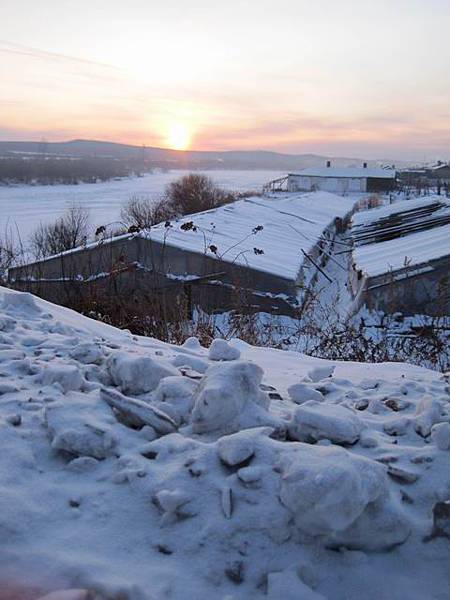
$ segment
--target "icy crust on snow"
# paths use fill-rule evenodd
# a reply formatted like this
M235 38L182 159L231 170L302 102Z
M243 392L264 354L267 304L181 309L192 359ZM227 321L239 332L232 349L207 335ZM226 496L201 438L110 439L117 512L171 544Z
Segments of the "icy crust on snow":
M114 329L28 295L0 289L0 588L24 588L24 597L73 600L254 599L375 600L444 599L450 588L450 390L447 376L404 364L360 364L323 361L295 353L252 347L236 339L204 348L192 337L181 348Z

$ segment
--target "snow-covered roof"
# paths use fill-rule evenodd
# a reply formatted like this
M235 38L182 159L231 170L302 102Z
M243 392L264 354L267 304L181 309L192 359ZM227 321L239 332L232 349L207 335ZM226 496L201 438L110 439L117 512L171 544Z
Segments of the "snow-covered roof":
M431 171L438 170L444 168L448 168L450 167L450 163L439 163L441 164L436 164L429 167L429 170L433 170Z
M197 253L293 280L297 277L303 258L302 250L307 253L315 246L324 231L336 217L344 218L354 208L355 200L323 191L305 193L294 193L261 197L252 197L210 210L185 216L171 222L168 229L163 223L137 233L125 234L90 243L43 259L32 264L42 263L115 242L131 240L136 237L146 238L173 247ZM191 221L195 227L191 229L181 228ZM218 251L212 252L211 246L216 247Z
M401 269L407 266L421 265L426 262L448 256L450 257L450 224L449 224L389 240L382 242L364 245L355 248L353 254L354 261L358 268L368 275L375 276Z
M434 195L396 202L393 204L355 213L352 218L352 237L356 246L353 252L353 256L356 266L370 276L374 276L411 265L418 265L450 254L450 202L442 196Z
M290 175L308 176L315 177L362 178L383 178L394 179L396 174L395 170L378 167L326 167L310 167L299 171L296 173L291 173Z
M352 216L352 222L354 226L367 225L371 224L396 214L413 211L422 208L431 207L437 203L441 204L443 208L447 206L450 208L450 201L443 196L431 195L432 196L421 197L408 200L403 200L392 204L357 212Z
M303 259L302 250L307 252L315 245L325 229L337 217L344 217L353 209L354 200L322 191L303 194L299 193L268 197L253 197L211 210L188 216L173 222L169 232L162 223L141 234L149 236L154 240L183 249L213 257L215 256L208 248L212 245L217 247L216 255L219 259L291 279L295 279ZM192 221L197 231L181 229L183 225ZM263 254L255 253L254 248L263 250ZM261 225L260 231L252 232Z

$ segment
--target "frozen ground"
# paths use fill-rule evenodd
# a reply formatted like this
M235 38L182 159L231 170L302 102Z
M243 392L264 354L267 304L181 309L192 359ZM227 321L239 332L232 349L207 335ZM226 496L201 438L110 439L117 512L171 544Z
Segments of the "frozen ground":
M292 352L255 348L237 340L229 344L216 340L209 350L191 338L180 348L117 330L26 294L0 289L0 591L31 600L57 590L91 590L52 595L53 600L83 600L89 598L120 600L288 599L317 600L448 600L450 585L450 426L449 381L441 374L401 363L363 364L322 361Z
M165 173L157 172L138 178L133 178L94 184L42 186L28 186L0 187L0 237L4 234L6 228L16 235L18 230L23 241L26 241L30 233L41 222L52 222L71 205L81 206L89 210L92 224L96 227L119 219L121 207L134 195L159 198L168 183L188 172L175 170ZM205 172L219 185L234 191L260 190L263 184L272 179L280 176L280 172L270 171L236 171L217 170Z

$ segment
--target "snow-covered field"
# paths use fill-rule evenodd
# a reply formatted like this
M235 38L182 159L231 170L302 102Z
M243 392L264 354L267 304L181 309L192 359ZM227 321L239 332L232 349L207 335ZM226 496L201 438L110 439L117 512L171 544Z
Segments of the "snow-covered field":
M191 338L181 348L129 334L25 294L0 288L0 590L30 600L56 590L78 589L92 592L54 593L53 600L107 599L112 600L236 600L266 598L270 600L447 600L450 588L450 397L448 380L441 374L401 363L363 364L322 361L292 352L256 348L239 341L215 341L209 350Z
M119 220L121 207L134 195L147 196L157 199L162 195L168 183L188 172L175 170L165 173L157 172L138 178L133 178L94 184L42 186L26 186L0 187L0 238L8 228L16 237L18 231L24 243L30 234L40 222L52 222L72 205L81 206L89 210L91 221L94 227ZM206 172L217 184L229 190L240 191L261 190L263 183L280 176L280 172L266 171L237 171L215 170Z

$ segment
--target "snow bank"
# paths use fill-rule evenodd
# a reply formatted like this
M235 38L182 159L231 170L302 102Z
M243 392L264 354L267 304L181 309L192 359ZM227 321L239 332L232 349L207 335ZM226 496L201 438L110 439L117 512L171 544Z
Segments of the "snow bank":
M297 598L340 600L375 599L442 600L450 587L448 564L450 557L450 388L446 376L402 363L376 365L322 361L292 352L255 348L237 340L207 349L191 338L180 348L123 332L25 294L0 289L0 588L21 589L23 598L42 598L152 600L226 600Z

